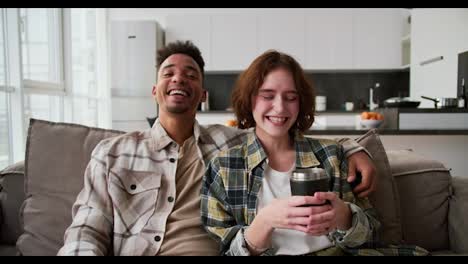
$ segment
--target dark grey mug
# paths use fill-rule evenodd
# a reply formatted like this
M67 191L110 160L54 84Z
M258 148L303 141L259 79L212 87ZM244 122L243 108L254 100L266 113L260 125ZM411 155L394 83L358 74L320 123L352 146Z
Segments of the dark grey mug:
M329 191L330 187L330 181L324 169L320 168L309 168L305 169L298 169L293 172L290 179L291 191L292 196L313 196L317 192L325 192ZM314 206L320 206L318 205L311 205Z

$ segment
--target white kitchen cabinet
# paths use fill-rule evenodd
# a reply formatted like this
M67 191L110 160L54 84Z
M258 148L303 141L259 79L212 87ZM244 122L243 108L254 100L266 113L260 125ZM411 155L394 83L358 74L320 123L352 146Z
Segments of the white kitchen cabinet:
M243 14L217 14L212 16L212 33L211 52L212 70L231 71L238 71L245 70L252 61L259 55L258 50L258 46L257 19L257 15Z
M468 21L468 9L439 9L413 9L411 17L412 24L411 33L411 62L410 85L410 95L415 98L420 98L421 95L432 97L457 97L457 92L458 54L468 50L468 35L467 31ZM422 99L420 107L427 108L433 108L433 102Z
M353 14L351 10L347 9L321 9L308 12L306 16L305 33L305 63L304 68L313 70L318 69L353 69Z
M178 40L191 40L200 50L205 62L205 70L212 70L211 53L212 46L211 41L211 16L206 14L176 14L172 15L168 15L166 21L166 27L165 31L166 43L172 42Z
M156 49L162 45L162 37L157 23L149 21L112 21L111 26L111 85L112 93L121 96L150 96L152 87L155 83L157 74L156 71Z
M128 131L136 129L143 129L148 127L146 117L153 117L157 115L157 106L151 95L153 85L155 85L157 73L156 64L156 50L162 46L162 32L156 22L150 21L111 21L111 42L110 47L111 51L111 88L112 118L113 128Z
M279 51L284 52L292 56L303 66L305 62L305 16L303 12L280 13L263 14L259 15L258 20L258 48L259 46L258 55L259 55L269 49L275 49Z
M401 9L353 9L353 59L354 69L391 69L400 68L402 64L402 51L401 40L404 28L403 26L404 18Z

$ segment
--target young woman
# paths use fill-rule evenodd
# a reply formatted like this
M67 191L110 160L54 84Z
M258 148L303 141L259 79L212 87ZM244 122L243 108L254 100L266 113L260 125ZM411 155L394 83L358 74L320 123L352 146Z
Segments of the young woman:
M202 221L207 231L221 243L221 253L228 255L296 255L311 254L324 255L359 254L359 250L352 249L374 240L379 223L373 215L373 211L367 199L355 197L347 180L347 165L342 148L336 141L304 137L303 132L310 128L314 120L315 98L314 90L305 77L302 68L291 56L275 51L268 51L255 59L245 72L239 78L233 91L232 102L235 113L241 128L254 128L252 132L247 134L244 143L218 154L209 164L202 184ZM323 168L332 183L330 192L316 192L314 196L291 196L290 179L293 170L300 169L305 170L318 167ZM367 250L365 254L379 253Z

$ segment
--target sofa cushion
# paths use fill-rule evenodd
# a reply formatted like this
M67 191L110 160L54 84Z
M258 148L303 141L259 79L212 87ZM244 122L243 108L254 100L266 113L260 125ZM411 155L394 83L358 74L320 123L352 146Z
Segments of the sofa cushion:
M395 178L398 188L400 200L401 218L404 243L417 245L431 251L442 250L449 250L448 227L448 223L447 218L449 206L449 199L451 195L451 177L448 169L440 162L426 158L409 150L399 150L397 151L388 151L387 154L391 165L393 177Z
M0 193L0 214L2 215L2 219L0 222L0 244L5 245L10 245L14 246L19 236L22 232L22 229L19 223L19 214L21 206L25 198L24 189L24 162L22 161L9 166L1 171L0 172L0 189L2 189Z
M468 178L454 177L453 176L452 181L453 194L450 200L449 211L448 226L450 249L457 253L461 253L468 254L468 236L467 238L468 230Z
M372 156L377 172L377 189L369 197L370 202L376 209L379 220L382 225L380 229L380 238L382 242L389 244L400 244L402 239L402 235L399 202L400 200L398 194L397 187L391 174L390 166L385 149L376 130L371 128L368 132L356 139L358 143L367 149Z
M65 230L71 223L71 209L77 195L83 187L83 177L85 169L90 159L90 155L95 146L103 139L123 133L119 131L94 128L74 124L60 123L31 119L27 139L25 166L25 186L26 198L22 208L21 215L24 231L16 243L21 255L55 255L63 244L63 238Z

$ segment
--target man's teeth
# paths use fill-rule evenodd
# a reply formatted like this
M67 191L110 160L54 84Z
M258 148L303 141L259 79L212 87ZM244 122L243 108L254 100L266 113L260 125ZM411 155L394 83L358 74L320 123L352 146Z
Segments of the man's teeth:
M268 117L268 119L274 123L282 123L286 121L288 119L285 117Z
M188 96L188 93L182 90L173 90L171 91L170 91L169 95L179 95Z

